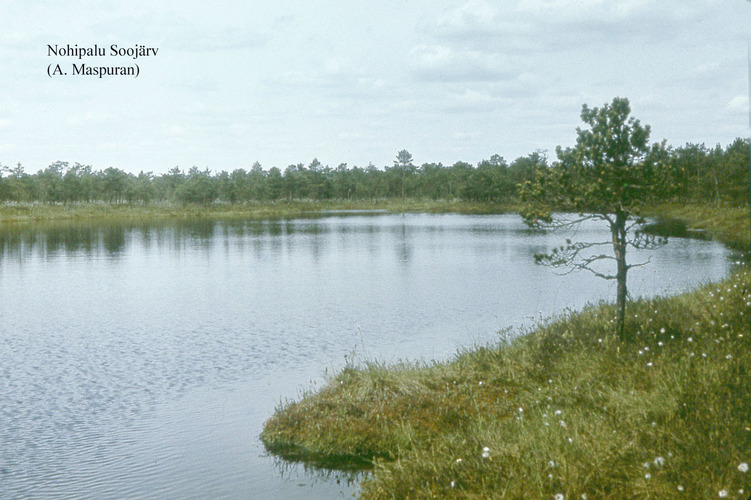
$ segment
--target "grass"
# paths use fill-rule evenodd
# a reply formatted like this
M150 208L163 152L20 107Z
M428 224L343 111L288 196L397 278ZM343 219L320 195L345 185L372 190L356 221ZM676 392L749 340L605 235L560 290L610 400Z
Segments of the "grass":
M685 234L674 234L678 236L684 236L693 231L695 235L700 232L720 240L730 247L737 249L748 249L751 238L749 227L750 220L748 207L727 207L719 208L707 205L688 205L664 204L650 207L648 213L657 217L658 222L670 228L682 230Z
M608 334L614 314L612 306L602 305L566 315L508 343L465 351L447 363L350 366L331 379L324 389L282 406L266 424L262 437L271 451L306 450L320 455L355 456L374 462L374 473L362 483L362 498L550 498L559 493L568 498L625 498L711 498L725 490L738 497L738 491L751 492L751 476L737 469L751 460L751 272L742 269L728 279L681 296L640 301L629 306L628 328L632 341L617 341Z
M341 463L351 456L373 467L362 483L361 498L748 498L751 484L751 394L751 270L741 265L727 279L678 296L636 301L628 305L626 327L630 339L623 341L612 336L614 309L610 304L599 304L546 321L528 332L506 332L498 344L461 352L448 362L381 364L375 362L351 363L321 389L281 405L266 423L261 438L270 451L291 459L334 457ZM748 223L733 224L734 213L715 213L704 222L709 230L729 226L720 238L741 243ZM710 209L697 209L687 216L689 227L698 227L692 218L712 214Z
M301 200L236 204L185 205L168 203L134 204L84 203L60 204L28 203L12 203L0 204L0 223L21 223L35 221L88 220L156 220L180 218L225 218L260 219L294 217L329 211L382 210L393 212L428 212L439 213L450 212L474 214L489 213L500 213L514 210L512 206L447 200L413 200L402 202L398 200L349 201L336 200L326 201Z

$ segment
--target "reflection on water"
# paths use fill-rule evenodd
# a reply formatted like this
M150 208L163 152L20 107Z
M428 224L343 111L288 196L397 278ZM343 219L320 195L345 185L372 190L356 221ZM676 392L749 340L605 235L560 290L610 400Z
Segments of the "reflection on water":
M81 222L10 226L0 229L0 498L125 498L336 498L356 492L356 477L340 472L319 472L267 456L258 439L262 424L282 398L295 398L302 387L318 387L324 370L336 370L354 350L359 357L386 360L449 357L459 348L494 341L498 330L614 295L611 284L582 273L562 277L534 264L531 255L560 244L562 236L529 232L517 216L362 215L283 220L125 222L105 225ZM714 242L675 240L653 255L653 264L630 274L632 294L676 293L696 283L724 276L730 265L730 253ZM585 227L581 235L608 238L602 227Z
M179 219L175 220L143 222L116 221L105 224L88 221L64 221L51 223L19 224L3 227L0 231L0 258L24 259L34 256L42 258L53 258L60 255L76 254L89 257L96 256L104 252L111 257L116 257L135 242L147 249L153 246L166 247L178 252L188 247L211 248L219 237L227 245L232 244L241 250L250 242L256 248L268 244L279 249L281 241L275 237L306 236L314 253L323 252L327 234L334 231L346 238L348 234L368 233L372 236L389 230L400 235L401 255L408 255L407 225L384 229L378 225L368 225L363 227L333 226L317 223L317 218L292 220L231 220L227 221Z

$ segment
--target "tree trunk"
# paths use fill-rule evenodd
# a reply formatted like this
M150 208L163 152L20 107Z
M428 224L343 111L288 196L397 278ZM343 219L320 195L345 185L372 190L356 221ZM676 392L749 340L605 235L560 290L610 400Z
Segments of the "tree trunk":
M626 261L626 216L620 209L616 214L615 222L611 226L613 247L617 265L616 278L617 282L616 317L616 332L621 339L624 339L625 316L626 301L627 295L627 277L628 267Z

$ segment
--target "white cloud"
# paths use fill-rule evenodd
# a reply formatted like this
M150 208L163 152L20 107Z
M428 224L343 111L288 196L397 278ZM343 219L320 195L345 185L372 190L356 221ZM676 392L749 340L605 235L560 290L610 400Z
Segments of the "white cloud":
M523 53L539 49L541 45L536 37L540 28L523 16L518 15L517 9L509 3L505 3L500 6L491 4L483 0L471 0L458 7L447 10L432 22L424 21L421 32L444 43L489 53L510 52Z
M191 52L197 51L224 52L231 50L256 49L263 47L272 37L268 34L257 32L239 27L226 27L221 29L221 34L218 35L215 29L201 28L181 30L182 35L175 39L180 50Z
M483 0L470 0L458 8L449 11L440 16L436 22L436 26L439 31L448 32L460 32L464 33L480 31L494 31L497 26L499 12L497 7Z
M168 135L173 136L182 136L184 133L186 129L182 126L176 124L172 124L174 125L169 126L166 131Z
M733 112L749 112L749 95L739 95L731 99L726 106L726 110Z
M66 125L77 127L86 126L99 126L108 122L111 118L111 116L107 114L92 110L84 113L77 113L68 115L66 119Z
M532 16L539 21L544 21L549 24L560 24L572 26L584 26L582 25L612 27L616 25L624 25L634 28L638 28L637 23L647 22L647 28L657 24L667 25L676 22L690 22L696 20L706 8L706 2L701 2L689 0L682 2L655 2L648 0L622 0L618 2L613 2L609 0L524 0L517 3L517 10L521 13Z
M411 51L412 71L419 80L452 82L457 81L496 81L510 78L514 76L516 72L512 65L504 62L501 57L473 50L459 49L442 45L419 45Z
M446 108L453 111L478 112L491 112L505 101L487 92L466 89L462 94L455 96L447 102Z
M483 133L479 131L473 131L469 132L463 131L459 131L452 134L453 138L462 141L473 140L478 139L482 137Z
M517 53L539 52L543 50L555 52L586 49L588 44L615 45L627 42L640 42L661 40L692 39L696 35L686 28L700 22L708 28L721 22L716 15L707 16L707 2L696 0L657 2L646 0L623 0L616 2L609 0L518 0L492 4L482 0L469 0L461 5L446 11L424 27L424 32L442 40L450 40L457 45L471 46L476 49L495 53L513 51Z

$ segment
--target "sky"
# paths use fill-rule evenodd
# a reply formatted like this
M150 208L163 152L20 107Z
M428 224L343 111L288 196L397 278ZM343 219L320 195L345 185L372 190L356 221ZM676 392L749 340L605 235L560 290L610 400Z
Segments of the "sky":
M259 163L266 169L318 160L326 166L391 166L399 150L408 149L416 164L468 162L474 164L497 153L508 161L541 150L554 159L556 146L573 146L583 103L596 108L619 96L630 99L633 116L652 128L651 140L679 146L689 143L725 146L738 137L749 137L749 41L751 37L751 0L495 0L381 0L175 1L131 0L127 2L0 0L0 165L15 166L18 162L31 174L56 161L90 165L96 170L114 167L130 172L164 173L174 167L232 171ZM138 77L73 75L73 64L92 66L138 66ZM71 57L50 55L48 46L89 48L96 45L107 50L106 57ZM148 47L159 49L155 55L135 59L108 55L112 44L121 48ZM59 65L66 74L49 76L48 69Z

